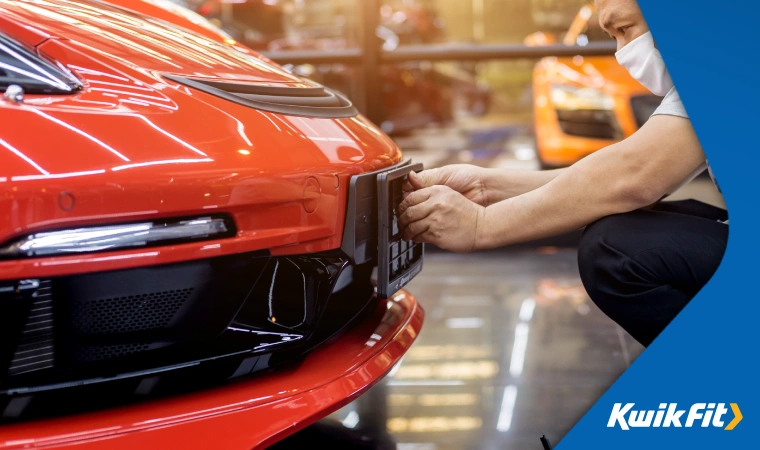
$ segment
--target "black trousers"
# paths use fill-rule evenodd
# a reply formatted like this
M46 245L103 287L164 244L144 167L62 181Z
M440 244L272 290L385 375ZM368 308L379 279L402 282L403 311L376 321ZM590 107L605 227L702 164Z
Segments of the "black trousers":
M673 202L662 202L650 208L607 217L599 220L586 228L580 243L578 257L581 279L590 297L602 311L615 321L643 345L648 346L711 278L722 260L727 244L729 226L718 221L727 221L727 211L693 200Z

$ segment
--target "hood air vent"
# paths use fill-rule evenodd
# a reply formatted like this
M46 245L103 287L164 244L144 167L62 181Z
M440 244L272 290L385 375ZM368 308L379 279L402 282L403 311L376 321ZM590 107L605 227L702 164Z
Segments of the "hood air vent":
M261 110L289 115L320 118L346 118L358 115L358 111L349 100L336 92L317 84L310 87L298 87L276 86L230 81L214 81L195 79L171 75L162 75L168 79L242 105Z

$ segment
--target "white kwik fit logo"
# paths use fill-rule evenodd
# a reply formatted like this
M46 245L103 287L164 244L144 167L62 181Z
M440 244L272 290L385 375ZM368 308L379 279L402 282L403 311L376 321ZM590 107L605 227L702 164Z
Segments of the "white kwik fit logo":
M730 410L726 407L726 403L695 403L687 409L679 409L677 403L661 403L657 410L634 410L635 403L614 403L607 427L612 428L619 427L626 432L632 428L685 428L700 427L705 428L710 427L723 428L727 430L733 430L743 417L737 403L730 403ZM734 414L733 420L726 425L723 418L730 411Z

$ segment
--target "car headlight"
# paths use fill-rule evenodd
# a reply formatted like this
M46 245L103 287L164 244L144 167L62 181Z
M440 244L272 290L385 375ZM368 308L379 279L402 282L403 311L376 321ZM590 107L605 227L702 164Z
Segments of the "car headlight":
M571 86L567 85L553 85L551 88L551 101L557 110L612 110L614 107L614 101L612 97L600 90L592 88Z
M0 247L0 259L9 258L49 256L125 249L158 245L180 244L194 241L216 239L235 236L236 232L234 222L231 217L223 216L204 217L160 220L137 223L87 227L47 232L40 232L20 238Z

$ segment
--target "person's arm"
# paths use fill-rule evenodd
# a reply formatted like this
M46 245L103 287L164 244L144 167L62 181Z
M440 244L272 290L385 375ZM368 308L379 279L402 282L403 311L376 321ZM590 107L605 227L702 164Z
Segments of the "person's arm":
M637 133L623 141L596 152L557 174L555 178L534 190L485 207L476 205L451 189L439 186L418 190L408 195L399 207L401 224L405 239L432 243L449 250L464 251L497 247L552 236L577 229L605 216L631 211L655 203L702 164L705 158L689 120L679 117L659 115L651 118Z
M496 204L486 209L482 222L478 227L476 240L478 248L492 248L560 234L580 228L606 216L627 212L654 204L681 182L706 160L690 121L680 117L659 115L653 117L636 133L627 139L595 153L573 165L553 180L542 187L526 194Z
M544 170L536 171L529 170L485 169L484 180L488 197L488 201L487 206L530 192L543 186L550 182L556 178L567 169Z
M487 206L535 190L556 178L564 169L544 171L514 170L506 169L484 168L467 164L455 164L423 171L419 173L410 172L409 179L404 186L404 191L411 192L438 185L446 186L463 195L470 200L482 206Z

